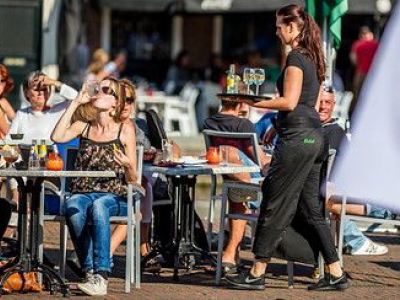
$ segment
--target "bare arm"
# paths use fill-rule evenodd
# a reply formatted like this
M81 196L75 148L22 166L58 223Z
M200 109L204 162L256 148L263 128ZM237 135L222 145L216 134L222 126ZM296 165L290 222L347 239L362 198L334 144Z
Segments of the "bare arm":
M71 102L71 103L58 122L54 129L52 133L51 138L54 142L60 143L64 143L69 141L81 134L85 126L87 124L81 121L77 121L71 124L71 120L72 116L78 107L82 104L89 102L90 100L86 93L81 92L77 98Z
M262 101L255 103L251 101L246 102L251 106L261 108L273 109L281 111L290 111L294 110L298 103L301 93L302 86L303 80L303 71L297 67L291 66L286 69L284 80L284 86L283 97L276 98L271 100Z
M114 151L115 159L117 163L124 167L125 173L126 181L130 183L136 183L137 179L137 175L136 171L137 167L136 144L135 128L133 124L128 122L123 125L123 128L121 134L121 140L123 144L125 149L125 154L119 149Z
M15 117L15 112L14 110L10 104L7 100L8 99L2 98L0 101L0 108L5 114L10 121L12 121Z

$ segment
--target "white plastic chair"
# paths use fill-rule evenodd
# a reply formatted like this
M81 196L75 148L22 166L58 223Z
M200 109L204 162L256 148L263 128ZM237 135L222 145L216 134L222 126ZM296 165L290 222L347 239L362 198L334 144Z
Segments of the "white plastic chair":
M195 107L196 102L199 95L199 89L192 84L186 84L180 93L178 101L166 101L165 106L164 116L164 120L165 128L169 136L193 136L198 134L198 130L196 118ZM179 129L175 131L174 123L178 124Z

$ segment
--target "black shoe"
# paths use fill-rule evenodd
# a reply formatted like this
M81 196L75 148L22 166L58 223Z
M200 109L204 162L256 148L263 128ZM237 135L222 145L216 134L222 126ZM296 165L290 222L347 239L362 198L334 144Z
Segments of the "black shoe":
M234 289L247 290L265 290L265 274L259 277L255 277L250 274L250 270L245 270L236 275L226 276L225 278L229 285L228 288Z
M341 277L336 277L330 274L327 274L315 284L308 286L308 290L313 291L319 291L340 290L344 290L350 287L350 283L348 280L347 275L344 271Z

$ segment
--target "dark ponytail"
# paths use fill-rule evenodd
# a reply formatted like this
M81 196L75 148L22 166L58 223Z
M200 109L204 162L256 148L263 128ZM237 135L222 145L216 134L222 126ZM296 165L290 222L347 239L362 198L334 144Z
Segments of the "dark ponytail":
M289 5L282 8L277 11L277 16L281 16L284 23L287 24L291 22L295 23L298 25L300 32L299 36L297 38L301 51L305 53L315 64L317 72L319 83L323 82L325 78L325 61L322 49L321 33L318 25L312 18L304 9L297 5Z

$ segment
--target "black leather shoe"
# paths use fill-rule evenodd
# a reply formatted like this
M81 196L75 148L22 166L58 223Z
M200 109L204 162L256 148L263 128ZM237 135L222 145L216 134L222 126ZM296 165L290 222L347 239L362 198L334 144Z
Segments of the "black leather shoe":
M229 283L228 288L234 289L247 290L265 290L265 274L259 277L255 277L250 274L250 270L243 270L243 271L239 273L236 275L227 276L225 277L227 282Z
M350 283L345 272L343 272L342 276L338 277L336 277L330 274L327 274L315 284L308 286L308 290L313 291L319 291L340 290L344 290L350 287Z

